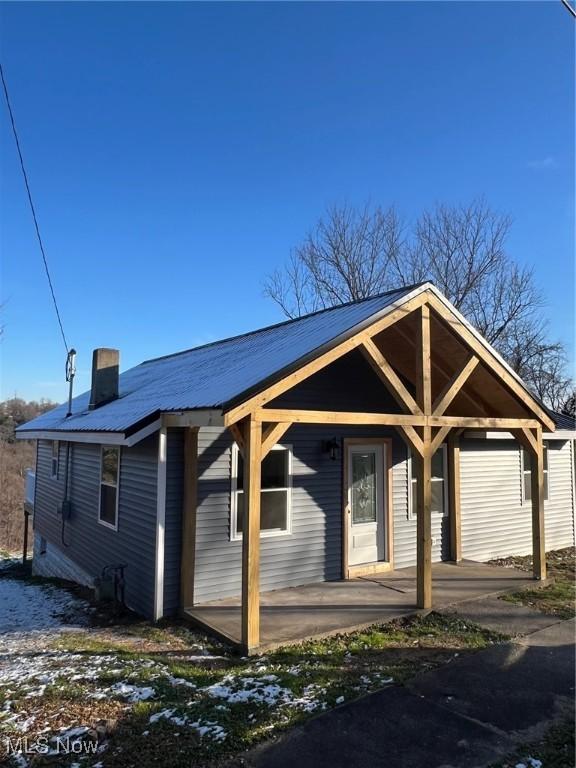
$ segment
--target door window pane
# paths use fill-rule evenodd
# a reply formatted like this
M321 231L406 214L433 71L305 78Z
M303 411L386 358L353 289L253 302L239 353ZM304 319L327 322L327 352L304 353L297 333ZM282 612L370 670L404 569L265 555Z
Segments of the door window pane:
M377 518L376 477L376 456L374 452L360 453L352 452L352 496L351 500L352 524L358 524L375 522Z

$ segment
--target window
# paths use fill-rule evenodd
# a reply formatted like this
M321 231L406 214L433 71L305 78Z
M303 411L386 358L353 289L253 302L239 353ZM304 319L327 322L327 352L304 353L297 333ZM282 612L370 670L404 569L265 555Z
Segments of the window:
M51 476L54 480L58 478L59 462L59 441L52 441L51 450Z
M447 461L447 446L443 443L432 457L431 485L432 497L432 512L447 516L449 511L448 502ZM408 450L408 481L409 485L408 506L408 519L415 519L417 507L417 480L416 473L412 471L412 464L413 462L411 453Z
M291 451L289 447L276 445L262 461L261 476L261 536L269 536L290 533L291 489ZM244 509L244 498L243 479L244 462L236 444L234 444L232 454L231 530L231 540L242 538L242 532Z
M522 481L522 504L530 502L532 498L531 479L531 454L525 449L521 449ZM544 470L544 499L548 501L549 495L549 484L548 461L548 446L544 444L543 456Z
M99 522L116 530L117 526L118 502L118 486L120 455L120 449L117 447L111 447L103 446L101 452L100 502L99 511Z

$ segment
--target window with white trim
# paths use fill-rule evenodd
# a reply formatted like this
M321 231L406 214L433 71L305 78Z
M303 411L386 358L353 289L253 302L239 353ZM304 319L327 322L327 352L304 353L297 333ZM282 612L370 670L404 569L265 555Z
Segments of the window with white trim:
M275 445L261 463L261 499L260 524L262 537L287 534L291 531L292 452L290 446ZM234 443L232 453L231 512L231 540L242 538L242 530L244 510L244 497L243 478L244 463L238 447Z
M120 448L116 446L102 446L101 453L100 492L99 517L99 522L117 531L118 515L118 488L120 461Z
M431 479L432 501L432 512L447 516L449 511L448 498L447 450L446 444L441 444L432 459ZM417 480L416 471L413 472L413 458L410 450L408 450L408 519L415 519L417 507Z
M56 479L58 478L59 462L59 441L52 441L51 448L51 478Z
M522 504L530 502L532 498L531 477L531 465L532 467L531 455L526 449L522 448L521 451L522 489ZM544 499L548 501L549 495L549 483L548 460L548 446L544 443L543 450L544 478Z

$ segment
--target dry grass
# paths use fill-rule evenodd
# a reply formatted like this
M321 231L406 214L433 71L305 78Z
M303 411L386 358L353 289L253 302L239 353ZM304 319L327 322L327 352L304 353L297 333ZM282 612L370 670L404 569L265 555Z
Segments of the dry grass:
M241 659L224 645L177 624L158 627L143 621L62 634L39 654L31 653L30 664L43 660L42 676L52 675L41 695L34 693L43 678L26 678L27 661L21 683L6 690L0 685L0 708L9 700L9 713L20 718L34 718L27 733L33 741L47 728L49 734L73 726L89 727L88 739L97 739L106 751L81 763L87 766L102 760L110 768L158 766L190 768L216 766L252 746L316 714L390 684L400 684L418 674L505 640L502 636L455 618L430 613L348 634L280 649L262 656ZM111 688L120 681L155 691L151 698L130 704ZM210 728L215 725L225 732L223 740L199 732L197 725ZM60 755L58 765L71 766L75 757ZM270 692L270 700L260 699L259 692ZM214 687L225 689L223 694L213 695ZM70 675L70 666L81 674ZM104 690L105 698L93 697Z
M27 441L11 442L0 440L0 548L9 552L21 552L23 544L24 518L23 504L24 498L26 469L34 467L35 461L35 451L33 443Z
M529 768L534 768L540 764L542 768L573 768L576 763L575 756L575 735L574 720L571 718L563 722L553 725L540 740L522 746L513 754L495 764L490 768L517 768L520 764Z
M574 547L547 552L547 571L552 583L544 587L519 591L503 596L504 600L536 609L544 613L556 616L562 619L571 619L576 613L576 590L575 579L576 551ZM492 561L494 564L517 568L523 570L530 571L532 567L532 556L513 556Z

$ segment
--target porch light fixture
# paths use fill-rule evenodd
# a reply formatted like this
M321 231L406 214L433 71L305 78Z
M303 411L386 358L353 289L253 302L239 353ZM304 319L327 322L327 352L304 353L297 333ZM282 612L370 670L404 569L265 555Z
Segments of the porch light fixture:
M323 448L325 452L329 454L331 460L335 461L338 457L338 453L340 446L338 441L335 437L330 440L323 443Z

